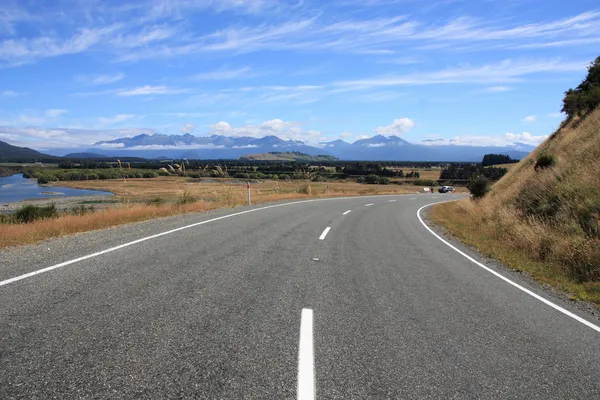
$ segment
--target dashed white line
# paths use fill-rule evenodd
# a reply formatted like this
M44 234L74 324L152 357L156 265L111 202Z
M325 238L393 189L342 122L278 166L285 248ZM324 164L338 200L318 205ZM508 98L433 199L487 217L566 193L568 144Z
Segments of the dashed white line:
M67 261L34 271L15 277L0 281L0 287L64 267L122 249L150 240L206 224L225 219L269 209L307 203L327 201L334 201L355 199L355 197L342 197L338 198L331 198L304 200L280 204L266 206L257 208L234 213L184 226L142 238L116 246ZM366 197L381 197L379 196L363 196Z
M316 395L314 372L313 336L313 309L303 309L301 316L300 339L299 343L298 364L298 378L297 399L302 400L314 400Z
M416 198L410 198L410 200L416 200Z
M374 205L374 203L368 203L370 204L366 204L365 207L368 207Z
M562 313L589 327L595 331L600 332L600 327L582 318L575 314L535 293L530 290L507 278L466 254L442 238L426 225L420 215L423 209L437 203L433 203L421 207L417 212L417 216L422 225L433 235L442 242L461 255L478 266L518 289Z
M389 200L388 202L392 203L390 202L395 202L398 200Z
M350 213L351 211L352 210L347 210L347 211L342 214L342 215L346 215Z
M325 238L329 232L331 228L332 227L327 227L320 236L319 239L320 240L324 240Z

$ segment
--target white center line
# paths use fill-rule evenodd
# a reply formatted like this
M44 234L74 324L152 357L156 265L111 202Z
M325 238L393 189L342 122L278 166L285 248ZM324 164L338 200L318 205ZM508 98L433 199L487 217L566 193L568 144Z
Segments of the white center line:
M416 198L410 198L410 200L416 200Z
M297 399L302 400L315 400L316 392L314 377L314 365L313 342L313 309L303 309L301 317L300 337L298 359L298 378Z
M342 215L346 215L352 211L350 210L347 211L342 214Z
M320 240L324 240L331 228L332 227L327 227L320 236L319 239Z
M366 204L365 207L368 207L373 205L375 203L368 203L370 204Z
M392 202L396 202L396 200L389 200L390 204Z

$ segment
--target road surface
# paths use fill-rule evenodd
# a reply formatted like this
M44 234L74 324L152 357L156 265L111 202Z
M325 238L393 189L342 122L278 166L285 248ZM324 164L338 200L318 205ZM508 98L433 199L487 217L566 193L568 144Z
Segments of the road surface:
M600 398L600 333L593 318L504 270L490 268L511 281L506 281L474 263L432 234L420 221L416 212L425 204L452 199L452 195L419 194L310 201L272 207L257 206L172 218L69 237L0 254L0 399L96 398L305 399L488 398Z

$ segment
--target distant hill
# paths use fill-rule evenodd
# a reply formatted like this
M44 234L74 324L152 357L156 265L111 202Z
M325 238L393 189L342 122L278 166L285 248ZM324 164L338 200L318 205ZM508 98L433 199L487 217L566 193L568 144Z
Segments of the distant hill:
M58 157L47 155L26 147L20 147L11 145L5 142L0 141L0 162L14 162L19 163L42 162L56 162L61 159Z
M107 156L102 154L85 152L80 152L82 153L71 153L64 156L66 158L91 159L102 158L107 158Z
M327 155L320 155L312 156L304 153L298 152L268 152L270 153L252 154L240 157L239 159L249 161L253 160L258 161L300 161L304 162L327 161L334 161L339 159L333 156Z

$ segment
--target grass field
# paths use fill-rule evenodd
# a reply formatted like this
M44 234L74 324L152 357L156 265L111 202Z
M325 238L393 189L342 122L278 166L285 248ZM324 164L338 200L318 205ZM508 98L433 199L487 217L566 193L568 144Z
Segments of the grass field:
M233 198L241 203L247 198L246 182L227 179L209 179L199 180L180 177L161 177L153 179L102 180L88 181L73 181L56 183L57 186L64 186L73 188L110 191L116 195L119 199L134 202L146 202L160 197L167 202L176 201L177 197L185 192L199 199L207 201L219 201L225 198ZM319 197L326 196L347 196L377 194L412 193L422 190L421 186L407 185L373 185L361 184L351 181L319 182L311 182L303 180L293 180L289 181L277 180L267 180L251 184L252 197L259 201L266 196L301 194L304 188L310 186L310 195Z
M25 224L3 225L0 231L0 248L11 246L35 243L51 238L145 220L185 213L199 212L221 208L234 207L247 204L247 191L245 183L233 183L228 180L213 180L202 182L182 177L161 177L153 179L142 179L60 182L59 186L66 186L74 188L106 190L115 193L117 202L105 209L81 215L63 215L59 218L43 220ZM422 187L407 185L371 185L348 182L266 181L251 185L252 204L286 200L349 196L413 193L422 191Z

